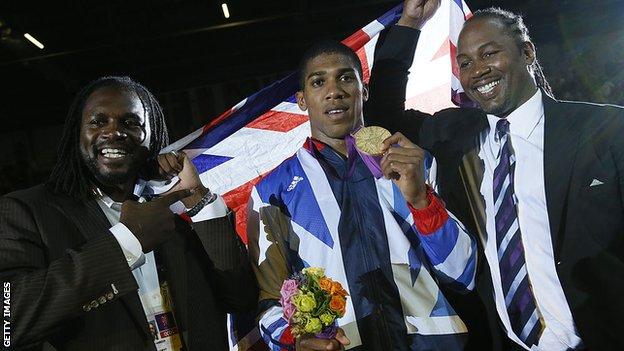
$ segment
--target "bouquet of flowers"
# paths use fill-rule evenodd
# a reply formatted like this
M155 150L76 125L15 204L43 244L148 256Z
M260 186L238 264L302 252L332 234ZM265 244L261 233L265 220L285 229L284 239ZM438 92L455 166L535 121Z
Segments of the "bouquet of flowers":
M312 334L320 338L330 339L335 337L337 330L336 319L345 315L347 293L340 283L326 277L323 268L315 267L309 267L296 274L290 279L284 281L280 291L281 295L280 302L283 308L284 318L289 321L292 335L298 337L308 334Z

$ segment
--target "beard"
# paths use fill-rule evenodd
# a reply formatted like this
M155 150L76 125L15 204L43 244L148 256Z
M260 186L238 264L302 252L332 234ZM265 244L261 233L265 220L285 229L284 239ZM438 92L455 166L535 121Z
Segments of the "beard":
M94 145L92 152L95 157L88 155L82 154L83 161L92 177L100 184L109 186L126 184L136 178L143 163L136 160L136 154L131 155L133 159L129 164L127 169L123 171L103 171L98 163L97 156L99 152Z

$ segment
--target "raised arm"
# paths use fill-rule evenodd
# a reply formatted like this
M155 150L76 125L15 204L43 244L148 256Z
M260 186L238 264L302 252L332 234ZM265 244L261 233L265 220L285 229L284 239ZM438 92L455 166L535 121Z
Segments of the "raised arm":
M398 23L382 32L375 50L375 56L369 84L369 98L365 105L364 115L366 124L383 126L393 132L399 131L416 143L427 149L427 145L422 145L419 136L422 124L430 115L423 112L412 110L405 110L405 100L409 69L412 64L420 32L419 28L430 18L439 6L439 0L406 0L403 13Z

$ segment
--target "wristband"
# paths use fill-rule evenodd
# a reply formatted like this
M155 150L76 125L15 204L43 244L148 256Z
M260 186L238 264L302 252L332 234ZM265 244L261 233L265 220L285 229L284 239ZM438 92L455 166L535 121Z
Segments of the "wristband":
M196 215L207 205L213 202L217 199L217 195L208 190L208 191L201 199L201 200L190 209L186 211L186 214L190 217L192 217Z

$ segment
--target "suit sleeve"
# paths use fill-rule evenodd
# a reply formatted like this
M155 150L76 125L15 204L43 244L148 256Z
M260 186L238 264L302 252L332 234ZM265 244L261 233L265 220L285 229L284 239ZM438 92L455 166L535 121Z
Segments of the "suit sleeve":
M270 349L278 351L295 349L295 341L290 332L290 328L284 314L282 307L279 302L280 296L280 289L284 280L288 278L290 274L282 243L279 239L279 234L286 230L281 212L278 208L263 202L258 195L257 189L253 187L248 205L248 222L247 227L251 260L260 289L259 302L259 327L261 336Z
M407 27L394 25L388 28L382 33L375 49L374 62L369 83L369 98L364 107L364 113L366 125L376 125L384 127L393 133L400 132L424 149L431 149L427 139L428 132L423 129L427 129L431 115L423 112L414 110L405 110L405 100L409 69L412 64L420 31Z
M213 265L210 269L209 275L220 300L226 306L225 310L229 313L247 312L256 308L257 298L257 287L248 257L246 248L234 230L233 213L226 216L204 221L193 223L193 227L199 238Z
M118 243L108 230L97 239L91 240L79 247L66 250L63 256L50 262L37 222L30 207L19 199L3 196L0 200L0 280L10 285L10 315L11 345L17 348L38 344L51 334L61 329L63 322L90 312L89 303L99 296L112 294L113 299L137 290L137 285ZM63 234L63 228L57 228L59 239ZM54 232L54 228L45 229Z

